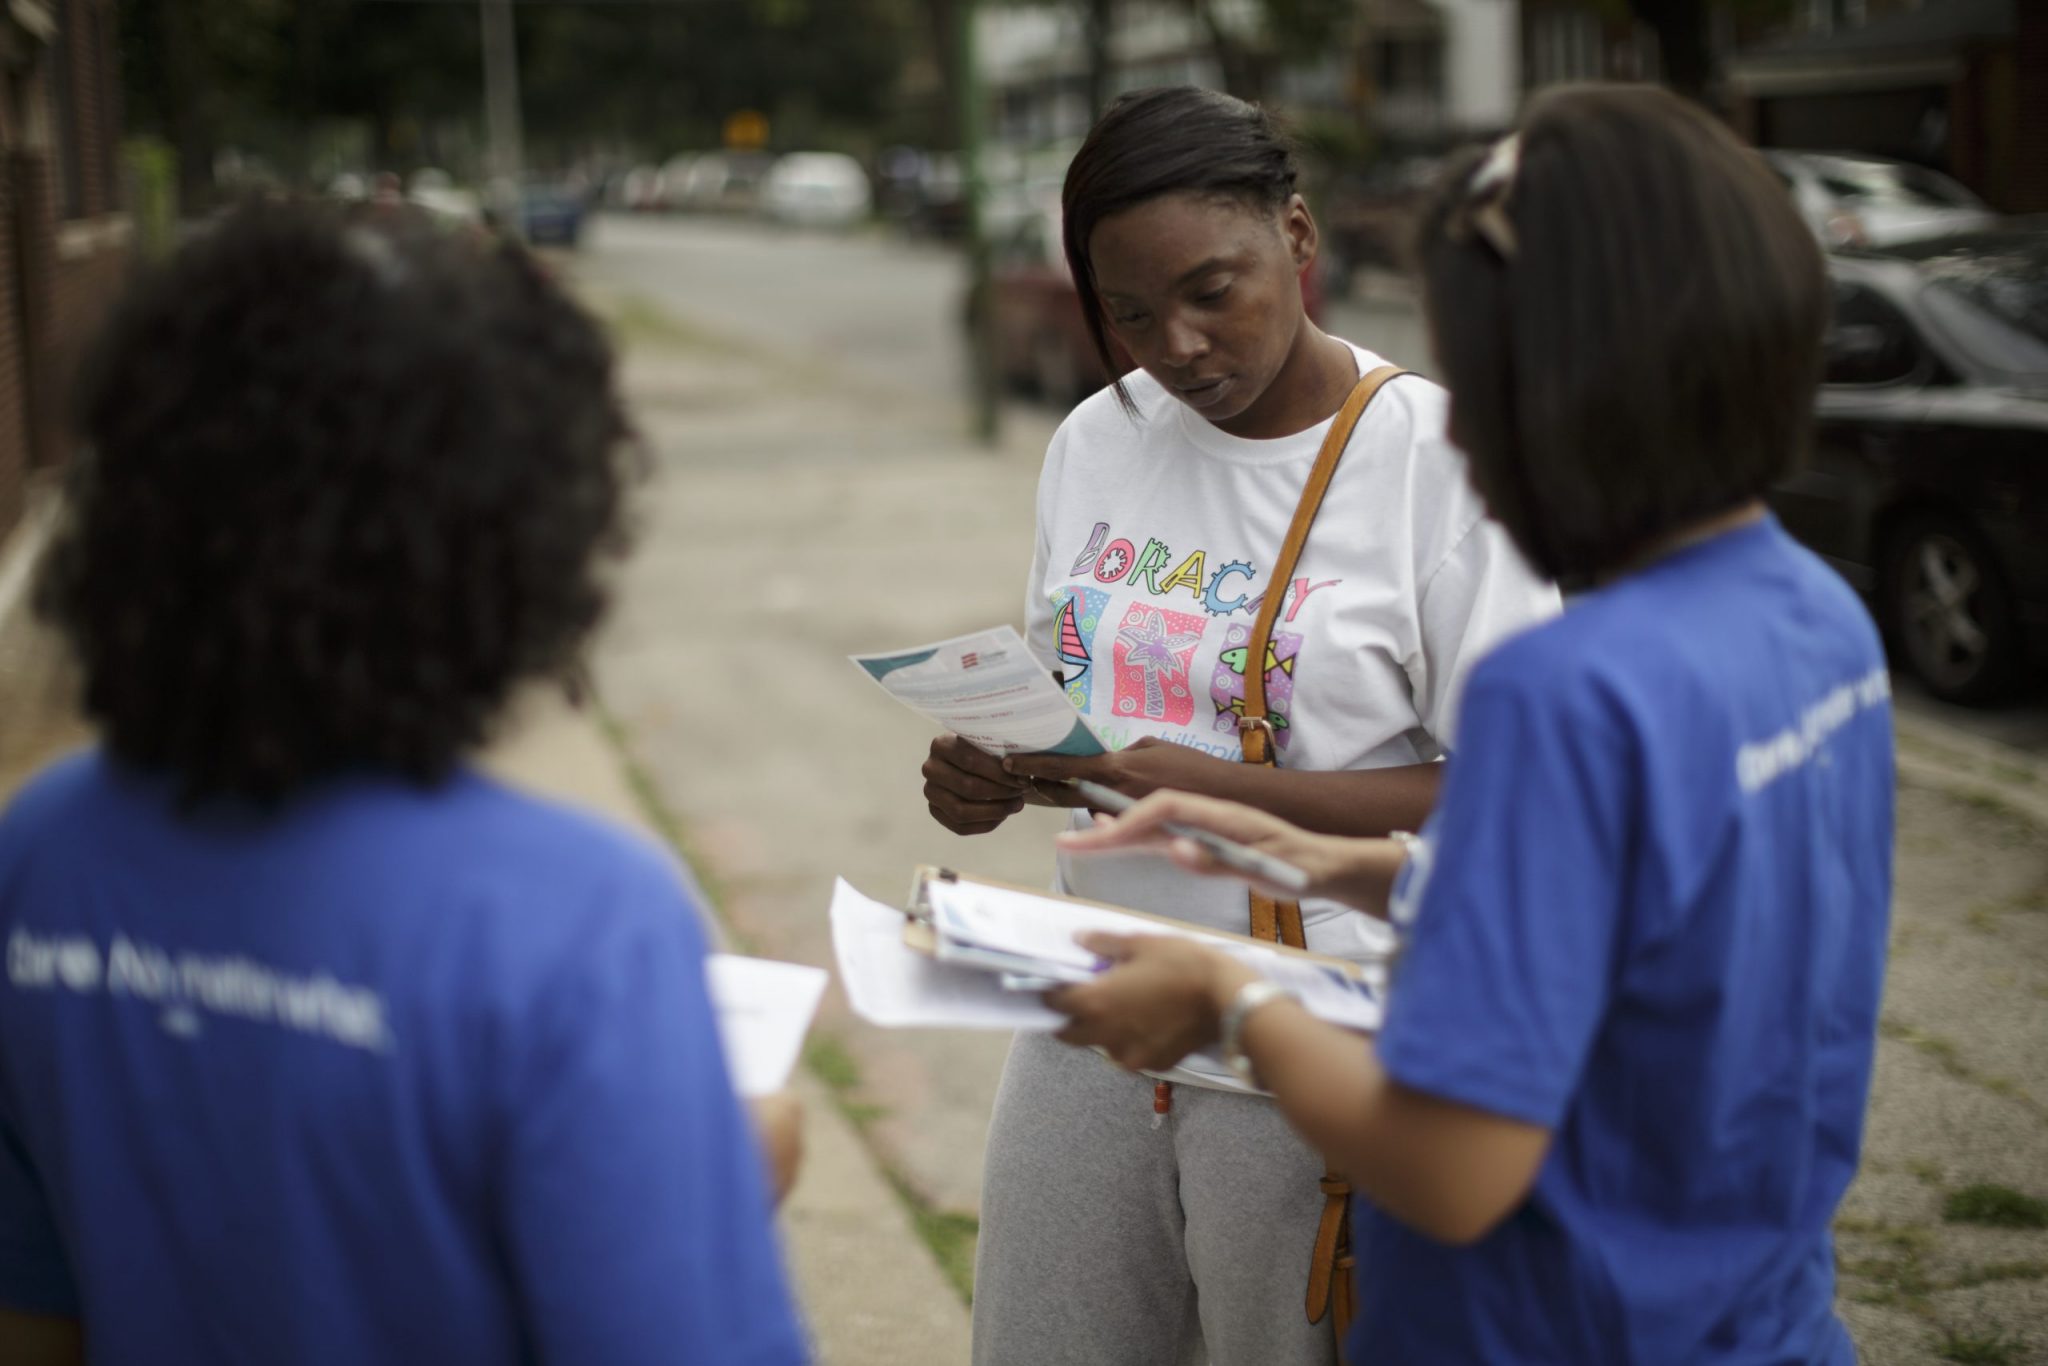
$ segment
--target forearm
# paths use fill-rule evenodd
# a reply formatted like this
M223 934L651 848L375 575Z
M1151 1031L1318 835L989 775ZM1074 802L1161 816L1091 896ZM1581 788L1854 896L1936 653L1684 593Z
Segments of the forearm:
M1348 837L1382 837L1395 830L1416 830L1431 813L1441 784L1443 765L1434 763L1365 770L1315 771L1289 770L1244 763L1204 765L1199 793L1242 803L1277 816L1305 830Z
M1401 1193L1374 1168L1370 1131L1384 1122L1388 1081L1366 1037L1315 1018L1295 1002L1278 1002L1253 1013L1244 1026L1239 1044L1253 1063L1256 1075L1294 1129L1357 1187L1399 1217Z
M1376 1206L1428 1236L1450 1243L1467 1243L1483 1235L1523 1199L1549 1140L1545 1131L1411 1091L1391 1079L1379 1063L1370 1039L1319 1020L1291 1000L1256 1011L1246 1023L1241 1042L1259 1077L1293 1127Z

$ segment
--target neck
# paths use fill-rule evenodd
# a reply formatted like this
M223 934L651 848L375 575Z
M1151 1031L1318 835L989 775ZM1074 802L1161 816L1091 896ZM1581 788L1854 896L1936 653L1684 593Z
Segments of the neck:
M1256 402L1239 415L1214 425L1230 435L1248 439L1272 439L1293 435L1330 418L1338 411L1359 376L1356 358L1349 345L1324 333L1303 315L1296 340L1275 378Z
M1765 516L1765 506L1761 501L1753 499L1723 513L1682 526L1651 542L1627 561L1599 580L1603 584L1623 578L1675 553L1741 527L1755 523Z

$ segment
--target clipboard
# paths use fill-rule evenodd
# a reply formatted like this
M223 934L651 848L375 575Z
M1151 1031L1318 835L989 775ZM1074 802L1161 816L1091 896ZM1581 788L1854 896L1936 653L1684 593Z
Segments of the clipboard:
M1257 949L1331 970L1355 981L1366 982L1370 980L1364 964L1282 944L1108 903L1025 887L998 880L961 874L943 866L921 865L915 869L905 907L904 944L912 950L928 957L936 956L938 946L927 889L932 882L981 886L1054 903L1080 905L1169 928L1174 932Z

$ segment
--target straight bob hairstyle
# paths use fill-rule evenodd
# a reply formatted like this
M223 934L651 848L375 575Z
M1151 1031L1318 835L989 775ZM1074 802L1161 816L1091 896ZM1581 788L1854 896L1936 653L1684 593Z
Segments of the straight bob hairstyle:
M1582 585L1617 571L1663 536L1752 500L1797 466L1808 442L1828 307L1825 268L1815 239L1762 159L1704 111L1652 86L1583 86L1558 89L1532 101L1513 143L1468 153L1449 168L1421 214L1417 249L1436 354L1452 396L1452 429L1488 507L1537 569L1567 585Z
M1088 242L1103 219L1163 195L1187 191L1239 201L1252 209L1278 212L1295 194L1299 168L1293 146L1262 108L1220 92L1189 85L1133 91L1115 100L1087 136L1068 169L1062 195L1062 241L1088 330L1107 373L1119 373L1094 275ZM1131 405L1119 378L1113 382L1120 402Z

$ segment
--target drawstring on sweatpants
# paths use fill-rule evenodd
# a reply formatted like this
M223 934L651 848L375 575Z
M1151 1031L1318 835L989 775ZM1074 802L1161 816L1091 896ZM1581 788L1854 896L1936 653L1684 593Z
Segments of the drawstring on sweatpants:
M1172 1109L1172 1083L1162 1080L1155 1083L1153 1098L1153 1113L1152 1126L1155 1130L1161 1127L1165 1117Z

